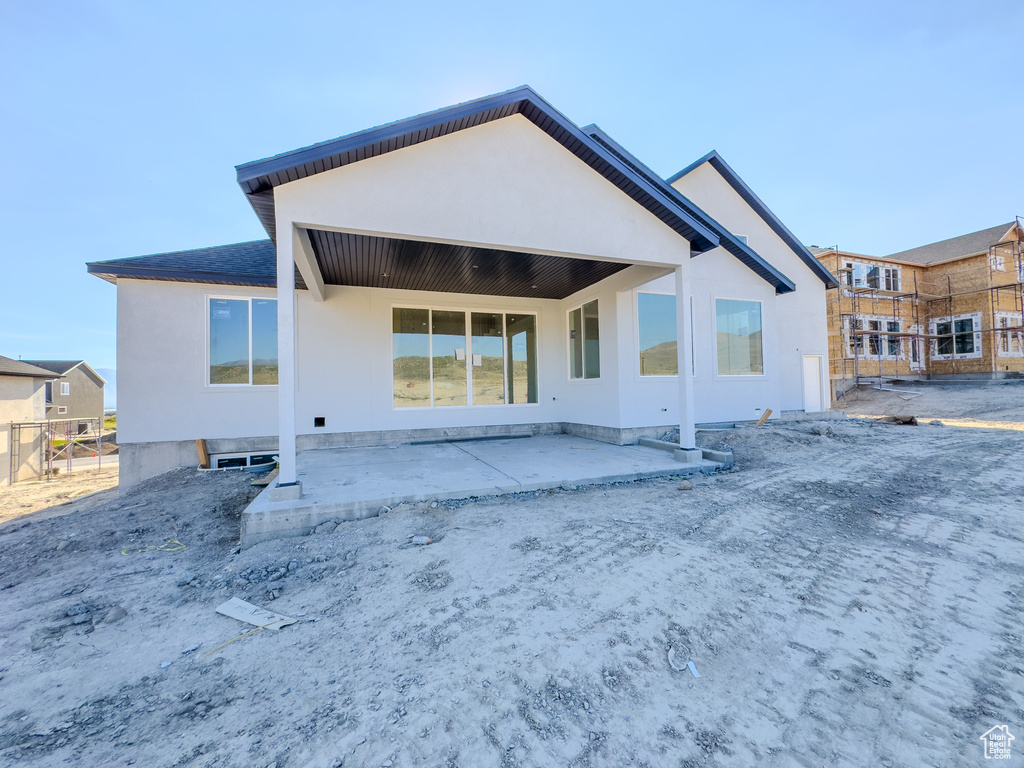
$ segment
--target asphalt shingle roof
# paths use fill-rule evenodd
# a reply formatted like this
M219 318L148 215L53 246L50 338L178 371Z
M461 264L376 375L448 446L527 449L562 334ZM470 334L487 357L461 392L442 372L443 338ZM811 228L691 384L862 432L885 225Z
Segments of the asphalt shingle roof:
M114 283L118 277L184 282L273 287L276 283L276 247L270 239L226 245L87 263L88 272ZM296 271L297 288L306 287Z
M63 375L84 362L83 360L22 360L27 364L38 367L59 375Z
M25 376L39 378L52 378L54 374L50 371L26 362L0 356L0 375L11 376Z
M989 251L989 247L997 243L1016 223L1010 222L997 226L889 255L883 258L926 265L944 262Z

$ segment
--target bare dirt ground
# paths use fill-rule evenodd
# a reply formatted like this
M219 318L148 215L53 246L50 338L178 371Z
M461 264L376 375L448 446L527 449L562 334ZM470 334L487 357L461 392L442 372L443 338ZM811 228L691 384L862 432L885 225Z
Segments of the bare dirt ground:
M108 502L116 498L116 491L118 484L118 468L110 467L74 469L70 475L61 473L48 480L23 481L10 485L0 484L0 524L40 510L49 510L49 514L60 514L64 512L81 511L81 502L72 508L71 501L107 491L102 497L92 500Z
M985 766L980 735L1003 723L1017 736L1008 765L1021 765L1024 673L1021 648L1024 485L1021 470L1024 433L1012 429L850 422L792 423L701 434L706 445L726 443L736 451L736 470L694 480L692 491L665 480L456 503L411 505L325 533L268 543L237 553L238 514L254 491L241 474L169 473L116 497L84 499L80 510L49 519L21 518L0 528L0 764L25 766L515 766ZM214 610L232 595L303 620L280 630L261 630L217 650L250 628ZM1024 386L987 387L974 420L1024 422ZM924 416L959 419L965 391L959 387ZM407 543L412 533L435 538L427 547Z

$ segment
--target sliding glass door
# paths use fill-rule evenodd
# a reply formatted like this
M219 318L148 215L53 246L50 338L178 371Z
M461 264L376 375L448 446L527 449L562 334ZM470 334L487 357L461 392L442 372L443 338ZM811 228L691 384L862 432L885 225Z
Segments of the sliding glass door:
M444 309L393 308L393 401L395 407L487 406L538 403L536 316L532 314L507 314L499 312L472 312Z

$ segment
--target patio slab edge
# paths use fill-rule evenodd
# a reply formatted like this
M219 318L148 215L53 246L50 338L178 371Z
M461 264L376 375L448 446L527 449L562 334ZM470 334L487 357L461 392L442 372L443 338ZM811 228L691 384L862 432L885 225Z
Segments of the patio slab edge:
M696 474L705 471L716 471L726 467L722 463L704 460L693 463L679 464L674 467L566 480L547 480L523 483L518 482L481 488L464 489L388 496L373 499L339 500L318 499L314 488L297 500L275 502L269 501L269 489L264 489L241 514L241 546L245 548L273 539L307 535L317 526L330 520L349 522L378 516L382 508L395 506L399 504L471 499L562 488L569 490L584 486L603 485L664 477Z

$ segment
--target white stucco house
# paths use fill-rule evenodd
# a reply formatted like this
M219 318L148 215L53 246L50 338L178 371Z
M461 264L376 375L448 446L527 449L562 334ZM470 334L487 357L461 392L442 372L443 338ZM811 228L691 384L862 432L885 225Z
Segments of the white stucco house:
M280 489L296 481L295 451L318 447L380 444L440 435L478 436L566 431L620 444L679 424L682 448L694 447L694 422L755 419L761 412L827 409L827 339L825 290L832 276L714 152L665 181L595 127L578 127L527 86L239 166L236 176L270 239L190 251L89 263L88 271L117 285L120 467L123 486L176 466L196 465L195 439L205 438L216 457L245 461L248 455L280 452Z

